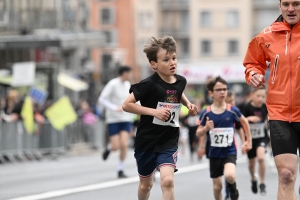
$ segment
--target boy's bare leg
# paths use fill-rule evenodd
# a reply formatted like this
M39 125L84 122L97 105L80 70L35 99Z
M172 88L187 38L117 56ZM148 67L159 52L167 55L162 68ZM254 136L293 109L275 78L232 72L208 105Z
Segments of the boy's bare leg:
M138 200L148 200L150 195L150 191L153 185L153 177L155 173L153 173L152 176L151 176L147 178L141 178L140 176L140 180L138 188Z
M125 160L127 152L128 147L128 143L129 133L126 131L121 131L120 134L120 160L123 161Z
M174 189L174 169L173 167L165 166L160 168L160 177L162 193L163 197L161 198L164 200L175 200Z
M249 162L248 166L251 177L251 180L254 181L256 180L255 174L255 170L256 158L252 158L248 160L250 161Z
M213 189L215 200L222 200L222 192L221 194L222 188L222 176L221 176L217 178L213 178L212 181L213 179Z
M257 158L259 165L259 169L260 183L263 184L265 183L265 170L266 172L265 165L265 147L258 147L257 150Z
M236 179L236 165L232 163L226 163L224 167L224 176L227 182L231 184L235 183Z

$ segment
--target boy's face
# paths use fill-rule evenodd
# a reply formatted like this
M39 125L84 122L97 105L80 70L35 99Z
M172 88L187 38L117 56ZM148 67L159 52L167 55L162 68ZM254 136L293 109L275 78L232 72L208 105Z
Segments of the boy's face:
M166 53L168 52L164 49L160 48L157 54L157 62L151 61L150 63L153 69L159 74L165 76L172 76L175 74L177 65L177 61L176 52L172 52Z
M214 91L209 91L210 96L215 100L213 101L217 101L220 102L225 101L226 95L227 97L227 92L228 90L227 85L220 82L217 82L214 87L213 90Z
M226 103L231 105L235 105L235 100L233 95L231 96L227 96L225 101Z
M252 93L252 98L251 98L255 105L260 106L262 106L265 101L266 95L266 90L262 89L260 89Z

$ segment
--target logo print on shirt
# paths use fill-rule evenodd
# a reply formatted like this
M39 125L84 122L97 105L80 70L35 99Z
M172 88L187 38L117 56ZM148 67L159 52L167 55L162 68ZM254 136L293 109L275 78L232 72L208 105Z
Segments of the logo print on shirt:
M178 99L177 96L173 95L167 95L166 98L166 102L169 103L178 103Z
M177 92L177 90L167 90L166 93L169 94L176 94Z

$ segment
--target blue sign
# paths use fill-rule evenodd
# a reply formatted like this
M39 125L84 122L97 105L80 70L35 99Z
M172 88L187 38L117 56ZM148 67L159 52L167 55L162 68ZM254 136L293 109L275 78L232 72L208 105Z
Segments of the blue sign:
M29 95L33 101L41 105L44 103L48 95L48 93L47 92L35 87L32 87L29 92Z

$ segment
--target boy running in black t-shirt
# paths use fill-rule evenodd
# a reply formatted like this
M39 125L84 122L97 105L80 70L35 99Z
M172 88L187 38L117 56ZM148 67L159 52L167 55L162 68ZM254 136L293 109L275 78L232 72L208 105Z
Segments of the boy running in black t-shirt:
M175 73L177 65L176 50L176 42L171 36L167 36L157 39L152 37L149 44L144 47L144 51L146 54L151 66L156 72L152 75L139 83L131 86L129 97L124 101L123 108L125 111L142 115L137 129L135 145L135 155L138 171L140 178L140 183L138 189L138 200L148 200L153 183L153 174L157 168L160 170L161 178L162 199L166 199L171 200L175 199L174 192L174 172L176 168L177 154L179 134L179 116L181 103L189 109L189 115L197 115L197 107L189 102L183 92L186 85L186 79ZM135 103L140 100L141 106Z
M257 160L259 164L259 172L260 184L259 186L261 195L266 195L265 174L265 154L267 145L269 142L269 136L268 136L266 123L268 114L267 108L265 104L266 93L266 89L262 87L258 88L255 88L252 93L250 102L244 105L242 112L244 116L248 119L252 136L252 140L253 148L247 153L249 161L249 168L251 179L252 187L251 185L252 192L256 194L258 191L257 184L257 180L255 176L255 165Z

